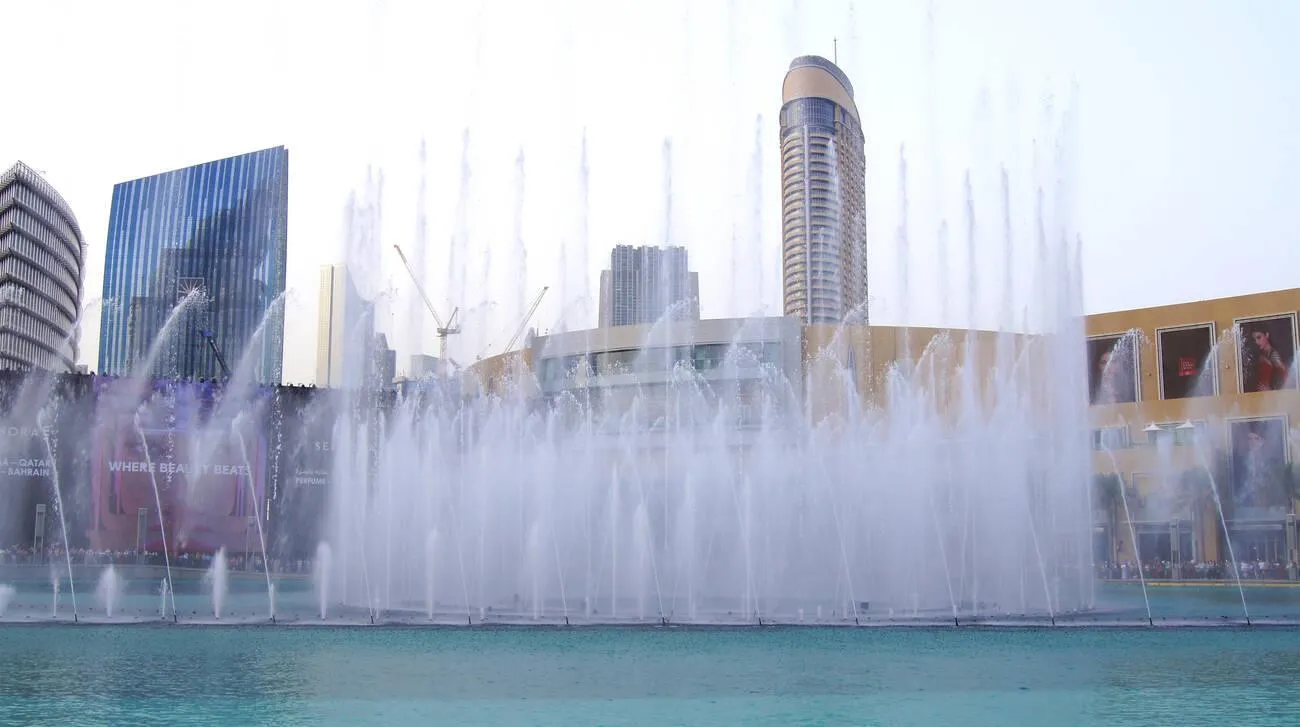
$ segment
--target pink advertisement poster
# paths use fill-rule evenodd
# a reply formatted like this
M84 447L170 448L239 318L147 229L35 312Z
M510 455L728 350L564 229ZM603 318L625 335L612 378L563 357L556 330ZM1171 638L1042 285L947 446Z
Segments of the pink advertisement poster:
M153 428L138 431L130 417L123 417L118 426L102 425L96 430L92 463L92 519L88 534L92 549L122 551L134 550L141 535L141 508L145 514L144 541L147 551L161 551L164 527L170 552L209 552L222 547L233 553L257 547L255 524L250 522L264 500L266 449L263 436L247 437L242 448L238 440L216 434L195 437L182 430Z

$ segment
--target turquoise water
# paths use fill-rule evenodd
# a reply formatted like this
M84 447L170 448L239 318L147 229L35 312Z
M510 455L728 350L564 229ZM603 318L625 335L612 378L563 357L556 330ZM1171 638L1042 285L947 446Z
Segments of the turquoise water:
M1133 725L1300 725L1300 629L1091 629L789 628L683 629L673 628L477 629L269 627L0 625L0 724L45 725L435 725L881 725L898 726Z

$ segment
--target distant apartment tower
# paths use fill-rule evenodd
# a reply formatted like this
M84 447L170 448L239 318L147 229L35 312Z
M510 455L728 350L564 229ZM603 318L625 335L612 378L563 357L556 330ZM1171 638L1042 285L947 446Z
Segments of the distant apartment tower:
M288 151L283 147L276 147L117 184L113 191L105 264L99 371L111 375L145 374L162 377L215 378L224 374L208 336L233 370L243 364L255 382L278 385L282 378L284 308L287 244ZM136 371L151 355L156 355L148 371ZM172 327L163 334L175 311Z
M75 217L66 201L39 173L20 161L0 175L0 369L73 371L78 355L79 310L83 291L85 244Z
M793 60L783 81L780 129L782 195L782 258L784 315L800 317L806 324L835 324L851 316L855 322L867 323L868 282L865 217L865 152L864 137L849 78L834 63L817 56L801 56Z
M435 356L424 354L411 354L409 361L409 365L408 378L415 380L419 380L433 378L437 376L439 369L439 359Z
M396 376L396 353L388 344L386 335L382 333L377 333L373 336L372 343L370 365L367 374L369 387L387 389L393 386Z
M679 246L664 247L619 245L611 252L611 268L601 272L599 326L604 327L655 323L667 314L675 320L699 320L699 275L689 270L687 249Z
M320 280L316 386L339 388L357 388L363 386L370 362L375 328L373 303L362 298L344 265L326 265L321 267Z

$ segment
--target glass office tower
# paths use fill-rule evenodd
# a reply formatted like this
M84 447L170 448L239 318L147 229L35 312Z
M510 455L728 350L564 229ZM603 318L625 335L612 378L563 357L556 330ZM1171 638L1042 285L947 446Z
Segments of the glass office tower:
M255 382L281 383L284 318L282 300L286 277L288 154L284 147L276 147L118 184L113 191L106 255L99 360L100 374L216 379L234 374L242 363Z

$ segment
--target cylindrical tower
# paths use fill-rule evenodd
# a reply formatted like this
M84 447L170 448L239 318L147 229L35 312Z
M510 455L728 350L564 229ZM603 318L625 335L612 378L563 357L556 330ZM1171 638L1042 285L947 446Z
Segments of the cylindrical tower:
M26 370L35 368L63 372L74 370L78 352L79 309L83 292L85 244L76 219L66 201L40 174L21 161L0 175L0 368Z
M866 323L868 290L865 225L865 151L864 138L850 80L834 63L817 56L800 56L792 62L783 82L780 122L782 210L782 257L784 314L798 317L808 324L835 324L850 318L856 323Z

